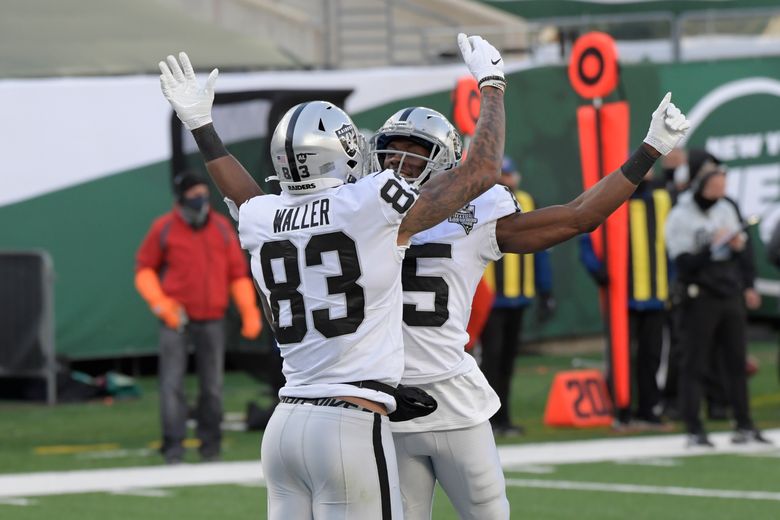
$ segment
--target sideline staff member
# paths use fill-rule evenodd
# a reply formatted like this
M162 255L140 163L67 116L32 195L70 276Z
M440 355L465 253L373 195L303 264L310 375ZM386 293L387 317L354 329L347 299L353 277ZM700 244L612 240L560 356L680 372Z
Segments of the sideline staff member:
M232 227L226 218L209 208L209 189L205 179L191 172L183 172L174 178L174 189L177 199L173 210L156 219L137 252L135 285L153 312L161 321L159 340L159 380L163 437L161 451L167 464L176 464L183 460L188 408L183 382L187 366L188 343L192 341L195 351L199 389L196 413L200 455L204 461L219 460L221 450L222 390L225 340L224 318L228 305L228 293L232 295L240 314L243 325L241 334L248 339L255 339L261 331L260 312L256 305L255 290L247 272L247 263Z
M731 442L740 444L749 442L770 443L755 427L750 416L747 380L745 370L746 344L746 316L742 279L738 257L745 247L746 239L739 216L734 206L725 200L726 172L714 162L701 168L691 184L690 189L681 195L669 215L666 225L666 238L669 256L675 263L683 294L680 312L681 331L679 388L681 412L688 434L688 446L713 446L709 440L699 415L704 375L716 345L721 345L724 351L728 392L736 423L736 429Z

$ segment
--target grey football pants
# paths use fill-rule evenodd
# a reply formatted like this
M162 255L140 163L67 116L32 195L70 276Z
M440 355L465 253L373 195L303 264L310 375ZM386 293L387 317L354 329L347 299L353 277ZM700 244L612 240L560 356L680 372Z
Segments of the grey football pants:
M476 426L454 430L406 433L393 432L396 449L405 520L430 520L435 483L437 479L462 519L485 520L509 519L510 510L505 490L505 481L490 423L486 421Z
M280 403L275 409L262 439L261 459L268 492L268 520L328 520L397 520L402 518L402 509L394 447L387 417L359 410L306 404Z
M199 450L203 457L219 456L221 443L222 395L225 340L224 333L224 323L221 319L208 321L191 322L187 325L185 333L180 333L162 325L160 331L158 376L159 380L160 407L163 436L161 451L166 458L182 458L184 451L183 442L186 436L186 422L189 409L184 386L184 377L187 367L189 340L193 344L199 388L197 402L197 427L196 434L201 443Z

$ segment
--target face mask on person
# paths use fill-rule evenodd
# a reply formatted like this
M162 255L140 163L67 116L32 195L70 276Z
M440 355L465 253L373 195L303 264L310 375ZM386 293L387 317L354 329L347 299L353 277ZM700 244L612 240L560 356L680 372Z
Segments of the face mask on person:
M191 226L196 229L202 227L206 222L209 210L208 196L201 195L196 197L182 199L180 205L180 213L183 219Z

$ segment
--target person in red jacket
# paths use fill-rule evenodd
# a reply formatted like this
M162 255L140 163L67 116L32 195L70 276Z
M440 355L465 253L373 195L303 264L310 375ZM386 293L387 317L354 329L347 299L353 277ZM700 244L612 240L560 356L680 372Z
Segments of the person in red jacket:
M162 438L161 452L168 464L180 463L183 459L188 409L183 382L186 371L189 343L194 346L199 386L197 405L197 436L200 441L199 453L204 461L219 460L221 448L222 390L225 339L224 318L231 294L241 316L243 337L255 339L261 331L260 312L256 304L254 287L248 275L247 263L232 226L227 219L210 208L208 181L193 172L185 171L174 177L174 191L177 198L173 210L155 220L137 252L135 281L136 287L153 312L161 321L159 341L159 382L161 406Z

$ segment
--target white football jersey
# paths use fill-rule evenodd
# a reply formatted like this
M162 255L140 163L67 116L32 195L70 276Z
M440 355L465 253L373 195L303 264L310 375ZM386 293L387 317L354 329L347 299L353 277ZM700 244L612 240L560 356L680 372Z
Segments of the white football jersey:
M400 382L403 369L401 267L405 249L396 245L400 223L415 201L415 193L405 181L388 170L368 176L360 182L305 195L267 195L253 198L240 207L238 229L242 246L250 252L252 273L261 291L261 300L283 357L283 372L287 381L279 396L307 397L357 396L383 403L392 411L395 407L394 399L386 394L345 384L352 381L374 380L395 386Z
M465 206L455 214L436 226L413 236L403 264L403 333L405 352L405 367L402 384L421 386L439 400L439 408L431 415L415 420L392 424L393 431L411 431L459 428L487 420L498 408L498 398L481 373L473 357L465 352L464 348L469 339L466 329L470 317L473 295L488 263L502 257L496 238L496 220L521 210L511 190L502 186L495 186ZM453 385L464 387L459 389L446 390Z

